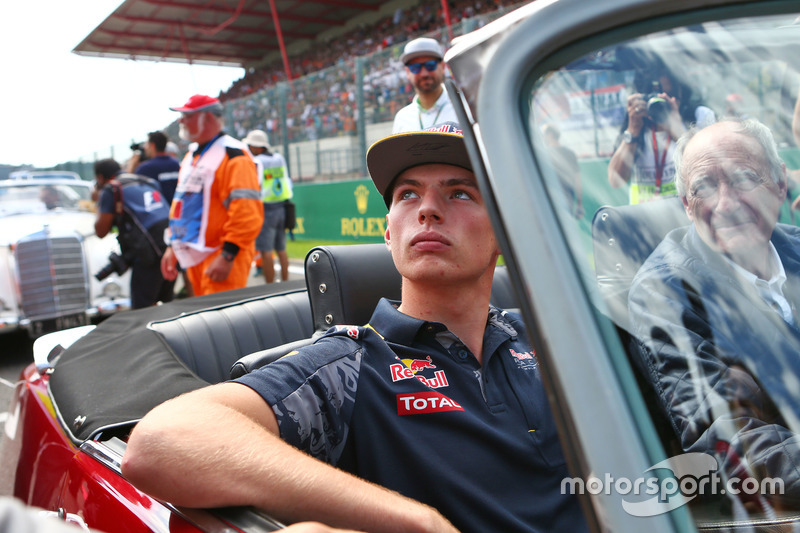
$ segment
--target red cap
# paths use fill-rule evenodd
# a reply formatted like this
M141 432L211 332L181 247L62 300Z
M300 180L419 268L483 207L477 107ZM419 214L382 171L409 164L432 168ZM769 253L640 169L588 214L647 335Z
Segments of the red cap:
M218 115L221 115L223 108L219 99L204 95L197 94L190 97L188 101L183 106L177 107L169 107L170 110L184 113L205 112L211 112Z

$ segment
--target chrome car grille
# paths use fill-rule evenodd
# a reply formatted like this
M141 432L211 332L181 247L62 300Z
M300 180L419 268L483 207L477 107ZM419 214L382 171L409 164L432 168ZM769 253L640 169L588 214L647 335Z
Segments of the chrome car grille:
M51 236L44 231L29 236L18 242L16 248L16 257L20 287L22 307L27 319L45 319L83 311L89 307L88 278L82 243L78 236Z

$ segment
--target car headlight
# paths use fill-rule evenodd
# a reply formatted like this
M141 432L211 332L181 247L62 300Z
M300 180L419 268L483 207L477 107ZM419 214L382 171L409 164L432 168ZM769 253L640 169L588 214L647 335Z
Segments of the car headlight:
M118 282L114 280L110 280L104 284L103 289L103 295L110 298L114 298L118 297L122 293L122 289Z

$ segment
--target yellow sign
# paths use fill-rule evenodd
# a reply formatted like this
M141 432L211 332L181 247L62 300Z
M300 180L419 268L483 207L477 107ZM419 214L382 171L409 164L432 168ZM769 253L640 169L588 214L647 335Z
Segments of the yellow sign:
M360 237L364 236L381 237L385 234L385 218L381 217L355 217L351 218L341 218L341 236L347 236Z
M362 215L366 213L368 204L368 197L370 193L368 189L365 185L361 184L355 189L354 194L356 198L356 203L358 211Z

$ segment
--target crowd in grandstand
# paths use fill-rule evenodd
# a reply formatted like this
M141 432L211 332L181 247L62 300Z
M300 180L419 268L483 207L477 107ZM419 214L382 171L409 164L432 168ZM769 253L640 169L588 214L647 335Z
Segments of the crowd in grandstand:
M383 18L371 26L362 25L342 35L323 43L316 43L305 52L289 59L293 79L348 62L356 57L369 55L424 34L439 30L443 27L445 19L440 2L420 2L417 6L404 10L398 8L392 16ZM259 68L252 68L226 91L221 92L219 97L223 101L235 99L251 94L261 88L286 80L286 74L283 63L279 58L273 62ZM513 3L502 0L456 0L449 3L451 24L455 24L479 14L488 13Z
M289 58L293 81L286 85L286 73L282 61L278 60L258 68L252 68L227 90L220 93L219 98L227 103L228 129L233 136L241 138L251 129L262 129L267 132L272 143L278 145L284 141L293 142L355 133L358 114L356 76L356 58L363 57L363 90L365 117L367 123L391 121L396 111L411 100L414 91L405 77L399 58L402 43L424 34L431 36L446 44L449 40L441 3L421 2L414 7L396 10L394 14L379 20L372 26L361 26L327 42L314 44L306 52ZM449 3L451 25L455 25L482 14L500 11L514 3L507 0L456 0ZM286 113L284 131L283 109Z

